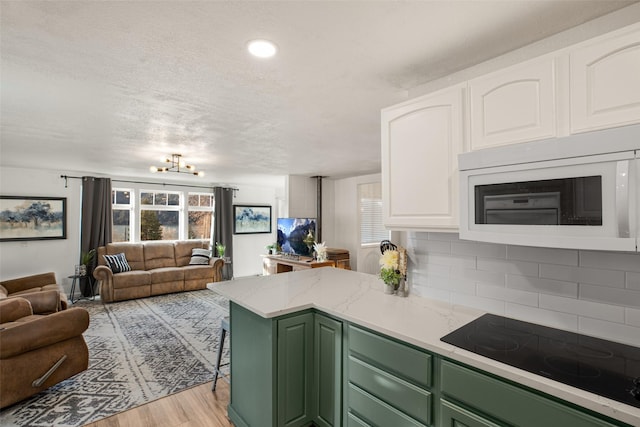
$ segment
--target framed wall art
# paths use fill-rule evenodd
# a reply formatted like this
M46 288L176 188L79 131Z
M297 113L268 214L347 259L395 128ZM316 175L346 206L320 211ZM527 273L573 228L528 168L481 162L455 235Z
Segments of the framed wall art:
M271 233L271 224L272 220L271 215L271 206L239 205L234 205L234 234L246 234Z
M60 239L66 239L66 198L19 196L0 196L0 241L14 241Z

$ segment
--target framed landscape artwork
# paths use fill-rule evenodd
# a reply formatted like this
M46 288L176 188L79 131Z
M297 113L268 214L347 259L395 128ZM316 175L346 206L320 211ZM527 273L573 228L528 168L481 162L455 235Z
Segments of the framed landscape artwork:
M66 198L40 197L16 196L0 196L0 241L44 240L49 239L66 239Z
M234 205L234 234L246 234L267 233L271 233L271 206Z

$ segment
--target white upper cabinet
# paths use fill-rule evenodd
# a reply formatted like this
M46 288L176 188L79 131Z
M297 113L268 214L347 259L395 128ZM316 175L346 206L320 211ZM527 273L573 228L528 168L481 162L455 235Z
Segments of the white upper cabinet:
M384 223L387 228L402 230L458 230L458 180L457 155L463 151L463 104L465 85L459 85L432 94L426 95L386 109L382 110L382 170Z
M555 62L552 58L546 57L495 72L469 81L470 111L470 151L496 146L547 138L556 136Z
M617 32L612 36L604 36L570 52L571 112L571 131L574 133L631 124L640 123L640 27L636 25L629 29Z

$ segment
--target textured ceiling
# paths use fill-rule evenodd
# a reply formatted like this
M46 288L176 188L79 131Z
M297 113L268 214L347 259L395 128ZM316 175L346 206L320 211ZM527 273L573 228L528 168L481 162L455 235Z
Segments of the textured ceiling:
M0 2L1 28L0 165L46 168L151 178L148 167L170 153L179 153L207 174L203 182L238 183L268 180L268 175L319 175L344 177L380 171L380 109L406 99L407 89L470 66L633 3L617 1L356 1L240 2L236 1L88 2L4 2ZM267 37L279 46L279 55L269 60L252 58L245 50L247 40ZM172 174L171 178L199 179L191 176Z

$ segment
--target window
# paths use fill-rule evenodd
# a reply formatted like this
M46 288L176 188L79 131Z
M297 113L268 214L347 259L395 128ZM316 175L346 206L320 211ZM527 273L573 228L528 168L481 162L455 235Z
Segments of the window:
M180 224L181 192L152 191L144 190L140 194L140 240L178 240L180 237Z
M112 242L126 242L131 241L131 236L132 214L134 206L132 198L132 190L126 189L114 188L112 191L112 216L113 220L112 225Z
M382 220L382 212L381 183L358 184L359 221L360 225L360 240L361 246L379 244L382 240L389 239L389 231L384 228Z
M209 239L211 236L211 232L213 217L213 195L208 193L188 193L188 239Z

